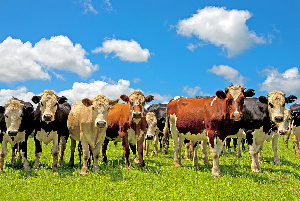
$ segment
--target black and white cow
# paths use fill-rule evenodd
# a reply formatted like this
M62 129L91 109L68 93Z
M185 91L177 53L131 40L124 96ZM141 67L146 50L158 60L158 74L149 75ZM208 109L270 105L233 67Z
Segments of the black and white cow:
M290 107L291 115L292 120L291 125L293 133L293 138L294 146L296 154L296 156L300 158L299 144L300 136L300 104L298 103L291 105Z
M6 103L5 108L0 106L0 118L1 124L0 122L1 135L0 139L2 146L1 145L0 164L0 171L4 170L3 169L4 163L4 159L8 152L7 147L7 143L10 143L13 148L13 152L12 161L13 161L14 152L14 148L16 148L19 144L19 150L23 160L23 166L25 171L29 171L30 167L27 158L27 143L28 137L32 134L33 130L34 109L31 103L22 101L15 98L13 98Z
M57 164L58 160L59 142L61 146L60 149L60 158L59 165L63 164L64 160L64 151L66 147L66 142L69 136L69 131L67 125L67 121L69 113L71 108L70 104L66 102L67 98L63 96L59 97L51 90L45 90L41 96L33 96L32 101L38 105L36 110L34 114L34 128L35 130L34 137L36 145L36 149L35 153L36 155L36 159L34 164L34 168L39 168L39 159L41 155L42 151L42 141L46 144L53 141L52 153L53 157L53 161L52 168L55 173L58 169Z
M147 112L152 112L154 113L157 120L158 135L160 144L160 148L162 151L162 152L166 154L169 146L169 133L168 129L164 129L165 127L166 116L166 112L167 104L152 104L147 108Z

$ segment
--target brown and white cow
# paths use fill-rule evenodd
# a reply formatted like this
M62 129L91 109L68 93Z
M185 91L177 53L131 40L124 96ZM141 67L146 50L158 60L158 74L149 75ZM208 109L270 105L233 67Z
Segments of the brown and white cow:
M143 158L143 148L144 136L146 132L147 123L145 115L144 110L145 103L151 102L155 97L149 94L146 98L141 90L135 90L129 96L125 95L121 95L120 98L127 103L123 104L119 104L112 106L109 112L108 117L108 121L109 123L107 131L107 137L103 145L102 153L103 155L103 161L107 160L106 154L106 150L109 139L114 140L120 135L123 147L125 158L125 165L129 168L129 161L130 147L134 154L136 151L136 144L138 151L139 159L139 163L141 167L146 167Z
M83 158L84 160L80 175L85 175L88 170L88 160L90 157L90 149L92 153L94 161L93 168L93 172L99 172L98 160L101 147L103 143L106 136L106 131L108 124L108 114L110 106L114 105L118 103L119 99L109 100L104 94L99 94L91 100L87 98L79 101L74 102L68 118L67 125L70 133L71 143L71 156L69 165L72 166L74 165L74 154L76 145L76 141L81 141L83 152Z
M146 119L148 127L147 126L147 130L145 142L146 151L145 155L148 156L149 149L149 145L152 140L153 142L153 148L152 155L157 155L158 151L158 147L159 135L158 137L159 132L160 132L158 127L157 126L157 119L154 113L152 112L148 112L146 115Z
M196 98L183 98L185 97L171 99L167 107L168 119L170 126L171 133L173 137L174 157L174 161L175 167L181 166L181 155L180 157L181 146L185 138L197 142L202 141L202 152L206 154L206 145L209 141L211 154L213 160L212 175L216 176L220 175L219 162L219 158L225 138L229 135L234 121L239 121L242 117L242 110L245 97L249 97L254 95L253 89L249 89L244 93L245 88L238 85L233 85L226 88L225 92L220 90L216 92L216 96L198 99ZM198 164L196 152L198 148L194 148L194 153L193 164L196 165Z

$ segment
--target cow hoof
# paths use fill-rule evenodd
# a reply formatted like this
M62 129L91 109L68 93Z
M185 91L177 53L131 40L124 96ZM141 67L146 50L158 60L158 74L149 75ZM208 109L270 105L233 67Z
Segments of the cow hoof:
M37 170L38 168L39 170L39 165L38 164L34 164L33 167L33 169Z
M135 164L139 164L139 159L137 158L135 158L134 161Z
M237 157L240 158L242 157L241 154L238 154Z
M53 173L54 176L58 176L58 172L57 171Z
M221 175L221 174L220 170L214 170L213 168L212 172L212 176L216 177L220 177Z
M281 165L281 162L279 161L274 161L275 164L280 165Z
M181 164L176 163L175 166L175 168L177 168L181 167Z
M64 163L63 161L59 161L58 166L62 166Z

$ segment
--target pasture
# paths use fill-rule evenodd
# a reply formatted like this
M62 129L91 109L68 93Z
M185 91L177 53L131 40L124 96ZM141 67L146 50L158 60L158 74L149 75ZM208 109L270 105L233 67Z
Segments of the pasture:
M59 167L58 176L54 176L51 169L52 159L51 151L52 143L43 146L43 153L40 160L40 169L27 172L23 170L21 162L13 166L10 162L10 150L5 160L4 172L0 174L1 200L300 200L300 159L296 157L292 145L292 139L289 143L289 149L285 149L283 141L284 136L280 136L278 144L278 152L282 165L274 165L273 160L273 153L270 142L265 142L263 152L264 160L261 164L261 172L252 174L250 167L251 161L247 148L242 153L242 158L237 158L234 153L229 152L229 157L220 156L221 177L216 178L211 175L211 167L205 166L201 160L201 150L198 149L199 167L193 167L191 161L182 160L182 167L178 168L174 167L172 146L167 155L162 155L160 151L158 156L149 156L144 158L147 168L143 170L133 163L133 157L130 153L130 171L125 166L122 157L123 150L120 142L116 147L111 141L107 149L108 163L99 162L100 168L99 174L95 174L90 170L86 176L80 176L80 167L77 149L75 159L75 168L68 168L70 153L70 140L68 140L64 165ZM34 162L34 141L31 137L28 142L28 158L31 168ZM182 159L185 152L182 146ZM210 163L213 160L209 157Z

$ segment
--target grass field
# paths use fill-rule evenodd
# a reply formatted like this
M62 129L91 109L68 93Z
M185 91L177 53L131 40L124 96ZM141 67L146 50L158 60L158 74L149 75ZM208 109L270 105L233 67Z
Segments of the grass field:
M173 164L173 152L170 146L168 155L149 156L144 158L148 169L143 170L133 163L133 158L130 154L131 167L129 171L125 166L122 157L122 147L120 142L116 147L109 142L108 152L108 164L100 163L100 174L95 174L90 170L87 176L80 176L80 167L78 155L75 156L75 168L69 168L67 164L70 156L70 142L68 142L66 151L65 164L59 168L58 176L54 176L51 167L52 161L51 150L52 144L43 145L43 152L40 162L40 169L27 172L23 170L21 163L10 164L10 153L6 156L4 171L0 176L0 184L1 200L300 200L300 159L295 157L291 140L289 149L284 149L283 136L279 136L278 153L282 163L280 166L273 163L273 156L271 142L265 142L263 152L264 160L261 165L261 171L257 173L251 173L251 160L248 151L242 152L242 158L237 158L234 153L229 153L229 157L222 156L220 160L221 178L211 177L211 167L205 166L201 160L199 167L193 167L191 161L182 160L183 167L175 168ZM28 156L31 168L34 162L34 141L30 137L28 148ZM197 155L201 156L200 148Z

